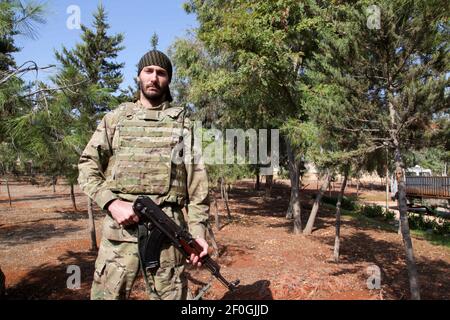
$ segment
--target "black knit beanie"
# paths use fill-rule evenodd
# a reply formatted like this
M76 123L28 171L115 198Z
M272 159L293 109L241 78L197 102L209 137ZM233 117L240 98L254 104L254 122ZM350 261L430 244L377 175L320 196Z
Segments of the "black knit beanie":
M139 75L143 68L147 66L153 65L158 66L165 69L167 71L169 79L169 83L171 82L172 76L172 65L170 59L163 53L157 50L152 50L143 55L138 64L138 75Z

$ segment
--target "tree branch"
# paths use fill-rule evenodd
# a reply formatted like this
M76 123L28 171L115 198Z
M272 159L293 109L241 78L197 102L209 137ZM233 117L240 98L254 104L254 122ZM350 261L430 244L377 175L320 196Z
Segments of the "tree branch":
M378 129L365 129L361 128L357 129L353 129L341 127L337 127L337 129L350 132L358 132L362 131L367 132L379 132L382 130Z
M21 96L23 98L38 94L39 93L51 91L57 91L72 88L70 87L75 87L79 85L88 81L87 79L81 81L70 85L66 85L61 87L52 88L48 88L40 89L25 95Z
M46 69L54 67L56 67L55 65L51 65L43 67L38 67L38 65L33 61L26 61L26 62L22 64L19 68L15 70L0 80L0 85L1 85L6 82L15 75L19 74L20 73L25 73L31 71L37 71ZM34 65L31 67L24 67L24 66L29 63L31 63Z

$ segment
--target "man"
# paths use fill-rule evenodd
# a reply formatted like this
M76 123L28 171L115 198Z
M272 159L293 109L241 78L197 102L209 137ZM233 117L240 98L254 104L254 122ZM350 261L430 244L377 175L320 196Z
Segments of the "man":
M124 103L113 111L105 115L82 154L79 164L79 183L83 191L97 203L100 207L108 212L103 223L101 244L95 266L95 272L91 292L91 299L125 299L129 297L133 283L140 269L137 240L137 225L139 221L131 206L138 195L149 195L178 225L187 226L181 209L187 204L189 231L204 250L199 256L192 255L189 262L196 266L200 266L199 258L207 254L208 245L204 239L208 216L208 185L205 167L202 163L194 163L191 156L179 144L186 146L192 137L191 125L182 108L173 107L169 104L172 100L169 88L172 76L172 66L168 57L160 51L151 50L140 59L138 66L138 81L140 92L140 99L135 103ZM188 294L182 254L172 245L167 243L162 246L160 261L160 267L155 274L147 274L150 299L186 299ZM184 162L173 160L181 156Z

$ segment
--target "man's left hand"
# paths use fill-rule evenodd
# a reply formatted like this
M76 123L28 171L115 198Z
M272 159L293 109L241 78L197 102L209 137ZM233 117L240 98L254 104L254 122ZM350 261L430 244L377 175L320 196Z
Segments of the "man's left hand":
M205 239L201 238L197 238L196 241L203 249L203 250L200 254L200 255L191 254L190 259L186 261L189 263L190 263L195 266L199 267L203 266L202 265L199 259L207 255L208 251L208 244Z

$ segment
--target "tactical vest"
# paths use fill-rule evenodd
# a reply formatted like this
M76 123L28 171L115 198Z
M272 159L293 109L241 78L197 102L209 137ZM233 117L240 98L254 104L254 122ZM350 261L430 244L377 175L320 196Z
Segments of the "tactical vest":
M173 107L163 110L148 110L131 103L127 103L120 108L118 121L113 138L113 155L110 160L106 172L106 178L110 191L125 194L172 195L186 200L186 171L184 163L175 164L172 160L176 153L181 152L178 144L183 141L184 117L182 108Z

